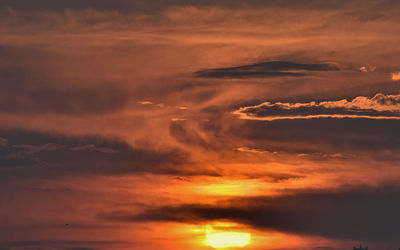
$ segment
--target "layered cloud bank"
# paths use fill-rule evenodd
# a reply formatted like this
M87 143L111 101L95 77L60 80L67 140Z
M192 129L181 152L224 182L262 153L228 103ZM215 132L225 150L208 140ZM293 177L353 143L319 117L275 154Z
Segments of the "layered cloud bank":
M400 188L396 185L391 186L385 186L374 189L366 187L357 187L334 190L304 190L273 197L264 196L235 198L215 205L191 204L185 204L177 206L169 206L150 208L138 214L131 214L127 212L118 212L100 215L103 219L133 222L147 222L151 221L164 222L205 223L212 221L228 220L249 225L262 230L275 230L306 235L318 235L326 237L356 239L365 241L372 240L379 241L396 242L398 238L397 232L394 228L400 223L400 216L398 212L400 208L399 194Z
M400 95L387 95L379 93L371 98L363 96L359 96L350 101L344 99L336 101L325 101L317 102L315 101L303 103L289 103L275 102L277 103L266 102L253 106L243 107L233 112L233 114L238 115L241 119L254 120L262 120L269 121L287 119L302 119L325 118L354 118L379 119L400 120Z

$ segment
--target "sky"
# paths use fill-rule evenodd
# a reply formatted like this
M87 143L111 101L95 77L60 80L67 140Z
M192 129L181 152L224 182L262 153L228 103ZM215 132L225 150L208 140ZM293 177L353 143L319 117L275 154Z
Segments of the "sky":
M395 0L219 0L169 0L0 0L0 250L171 250L180 249L201 250L224 249L263 250L336 250L350 249L361 244L372 250L399 249L400 201L400 16L400 2Z

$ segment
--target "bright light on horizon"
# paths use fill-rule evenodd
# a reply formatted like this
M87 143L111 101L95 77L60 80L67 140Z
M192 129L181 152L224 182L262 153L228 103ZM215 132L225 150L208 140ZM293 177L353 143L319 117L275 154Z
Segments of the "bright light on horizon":
M242 247L246 247L249 243L250 245L251 237L250 233L239 232L227 231L216 231L211 227L213 226L207 226L206 233L206 244L212 247L217 249L221 248Z

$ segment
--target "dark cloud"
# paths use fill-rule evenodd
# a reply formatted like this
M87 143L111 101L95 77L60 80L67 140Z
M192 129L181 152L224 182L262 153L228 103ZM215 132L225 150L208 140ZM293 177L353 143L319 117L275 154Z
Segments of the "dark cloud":
M120 0L109 2L111 1L97 0L70 1L64 0L57 1L45 0L39 0L34 3L30 1L22 0L16 0L18 1L10 0L0 0L0 7L9 7L28 10L52 10L75 9L85 9L90 8L104 10L114 10L133 9L138 5L131 1L127 0Z
M105 218L129 222L138 222L155 221L193 223L204 223L208 221L227 220L246 224L259 229L266 229L306 235L317 235L332 238L395 242L398 240L398 234L396 229L400 222L400 186L387 186L373 189L364 187L343 189L334 191L326 190L307 190L274 197L257 197L237 198L214 205L186 204L185 205L150 208L141 213L133 215L119 212L101 216Z
M97 250L93 248L66 248L68 249L64 249L67 250Z
M61 250L92 250L101 249L104 247L112 247L121 244L121 242L111 241L84 241L50 240L37 240L35 241L18 241L0 242L0 249L5 250L16 249L14 250L25 249L41 249L52 250L56 249Z
M8 145L7 144L7 140L4 138L0 137L0 147Z
M49 178L58 176L95 174L102 175L123 175L139 173L170 174L186 175L197 174L206 174L206 172L199 171L199 172L181 169L181 167L188 162L188 154L177 150L162 152L151 151L140 149L134 149L122 141L106 139L98 137L67 137L59 135L44 134L22 131L1 131L2 137L6 138L8 143L7 146L0 147L0 170L2 179L23 178Z
M291 153L299 153L332 152L343 152L350 153L360 151L373 151L372 156L378 156L381 152L378 150L392 151L392 156L386 154L386 160L397 158L397 153L400 148L399 133L398 128L400 121L396 120L345 119L314 119L312 120L279 120L270 122L260 121L248 121L239 125L235 125L230 128L230 133L235 136L249 140L260 149L276 152L284 151Z
M328 64L305 64L286 61L271 61L267 62L264 62L234 67L212 69L208 69L195 72L195 76L205 78L235 78L258 77L277 77L290 76L294 77L305 76L307 75L307 71L336 71L340 69L334 65Z
M237 109L234 113L244 120L244 123L236 123L231 126L229 133L248 140L260 150L264 150L272 152L284 152L300 154L313 154L317 158L316 154L330 154L343 153L349 155L367 151L371 152L368 156L376 159L388 161L399 160L398 154L399 150L398 130L400 109L398 95L391 95L377 94L371 97L361 96L348 100L296 102L268 102Z
M259 120L239 120L234 116L226 116L222 112L226 107L217 107L202 111L208 118L208 122L199 122L200 129L193 131L183 123L176 123L175 136L180 136L180 142L190 145L194 145L218 151L221 156L228 150L232 151L229 156L224 155L223 158L239 156L232 161L254 160L265 161L270 157L285 161L284 157L279 159L281 154L287 153L292 156L300 154L305 154L313 159L318 160L340 159L344 160L356 157L370 157L387 162L400 160L399 154L400 150L400 132L398 128L400 120L360 119L345 118L341 119L326 118L312 119L281 119L269 121ZM282 108L278 110L268 109L268 115L272 115L272 110L282 117L284 112L292 112ZM199 131L209 139L208 143L204 143L198 136ZM317 109L309 108L304 112L321 112ZM371 113L375 114L371 109ZM392 115L389 111L388 115Z
M284 173L264 173L262 174L251 174L246 177L251 178L263 178L265 182L276 182L274 183L282 182L290 180L296 180L306 178L306 176L296 175Z
M91 9L109 10L128 11L132 12L139 11L145 11L150 12L176 6L213 6L236 7L274 7L285 8L308 9L331 10L347 7L365 5L380 7L382 8L395 5L395 1L388 1L384 0L380 1L374 1L370 0L364 1L358 0L350 2L342 0L335 0L327 2L323 2L316 0L288 0L284 2L277 0L247 0L243 1L235 0L224 0L216 2L211 0L205 0L200 2L195 0L171 0L167 2L160 0L135 0L137 1L121 0L110 1L104 0L74 0L70 1L66 0L60 0L56 1L48 0L38 0L34 2L26 0L0 0L0 7L9 7L32 10L44 10L81 9L93 8Z

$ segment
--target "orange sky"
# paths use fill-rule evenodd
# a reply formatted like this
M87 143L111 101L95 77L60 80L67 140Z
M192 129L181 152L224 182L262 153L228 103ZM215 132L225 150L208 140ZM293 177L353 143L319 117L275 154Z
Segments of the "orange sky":
M34 4L26 0L3 0L0 6L0 249L127 250L217 249L209 240L214 236L232 238L227 241L250 237L243 246L228 248L253 250L270 249L349 249L361 243L373 249L395 249L399 247L397 226L400 222L399 214L400 90L399 5L396 1L380 0L323 2L311 0L221 1L159 0L71 1L39 0Z

